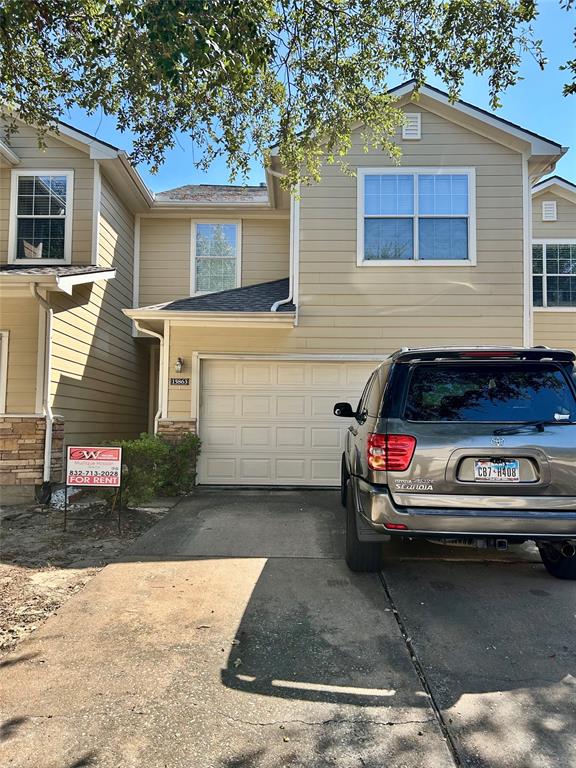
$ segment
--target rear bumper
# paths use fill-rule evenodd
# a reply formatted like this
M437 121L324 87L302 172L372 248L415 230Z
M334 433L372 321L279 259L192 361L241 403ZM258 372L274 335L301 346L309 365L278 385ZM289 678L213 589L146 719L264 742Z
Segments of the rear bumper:
M360 514L359 536L360 540L376 540L380 535L387 538L391 536L467 537L514 538L528 540L572 539L576 538L576 510L559 511L495 509L458 509L414 507L400 507L396 505L385 486L374 486L356 477L354 481L357 509ZM402 530L390 530L386 524L407 526Z

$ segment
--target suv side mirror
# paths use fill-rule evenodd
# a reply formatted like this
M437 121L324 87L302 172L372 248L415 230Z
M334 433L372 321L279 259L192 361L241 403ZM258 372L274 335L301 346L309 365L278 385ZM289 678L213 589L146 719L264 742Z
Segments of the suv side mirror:
M335 404L334 409L334 415L341 417L349 418L353 418L356 416L356 412L348 402L340 402Z

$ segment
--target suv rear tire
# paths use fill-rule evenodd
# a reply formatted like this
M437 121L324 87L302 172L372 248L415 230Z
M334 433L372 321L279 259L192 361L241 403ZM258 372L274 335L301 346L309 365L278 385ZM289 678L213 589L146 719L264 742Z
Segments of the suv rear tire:
M381 542L361 542L358 537L356 512L354 502L354 495L348 478L343 491L343 496L346 500L346 538L345 557L348 567L354 572L376 572L382 569L384 565L384 559Z
M549 545L540 545L539 551L542 561L548 573L559 579L566 580L576 580L576 555L567 557L556 549Z

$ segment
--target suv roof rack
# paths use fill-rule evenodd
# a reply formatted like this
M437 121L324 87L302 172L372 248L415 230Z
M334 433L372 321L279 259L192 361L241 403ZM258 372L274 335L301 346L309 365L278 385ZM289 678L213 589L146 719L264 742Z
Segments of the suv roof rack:
M476 347L439 347L417 348L404 348L395 352L391 355L392 361L399 362L434 361L449 360L500 360L504 359L534 361L575 362L576 354L570 350L562 349L551 349L547 347L500 347L478 346Z

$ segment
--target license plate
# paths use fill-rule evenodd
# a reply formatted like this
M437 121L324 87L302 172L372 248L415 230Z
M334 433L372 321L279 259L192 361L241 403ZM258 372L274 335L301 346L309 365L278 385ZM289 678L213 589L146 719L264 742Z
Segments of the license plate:
M520 482L519 464L519 460L513 459L507 459L505 460L476 460L474 463L474 479L478 482L507 483Z

